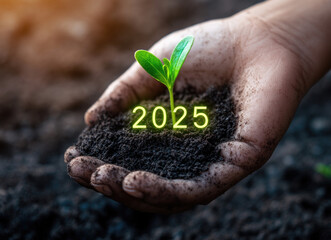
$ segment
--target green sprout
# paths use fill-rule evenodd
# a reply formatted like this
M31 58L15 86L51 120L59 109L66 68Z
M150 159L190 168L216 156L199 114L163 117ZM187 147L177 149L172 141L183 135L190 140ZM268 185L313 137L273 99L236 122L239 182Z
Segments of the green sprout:
M194 40L194 36L187 36L180 41L175 48L171 56L170 61L166 58L163 58L163 65L161 60L151 53L145 50L139 50L135 52L135 57L138 62L145 70L148 73L154 78L166 86L168 89L170 97L170 102L172 121L174 125L175 123L174 101L173 94L173 90L175 81L182 66L193 44Z
M327 178L331 178L331 166L329 165L324 164L320 163L318 165L317 163L315 170L323 176Z

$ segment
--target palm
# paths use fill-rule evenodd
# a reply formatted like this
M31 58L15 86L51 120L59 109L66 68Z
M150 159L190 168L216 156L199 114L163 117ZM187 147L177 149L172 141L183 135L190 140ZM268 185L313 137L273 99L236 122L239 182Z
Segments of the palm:
M235 102L238 116L238 125L234 141L221 143L221 152L226 162L213 164L207 172L192 180L167 180L153 174L141 171L131 172L117 166L106 164L99 160L91 157L78 157L79 153L71 148L67 151L65 159L68 164L70 175L85 186L91 187L118 201L140 210L162 212L182 210L197 204L206 203L217 197L241 179L264 164L268 159L285 131L303 94L297 86L300 79L300 68L295 55L278 43L277 36L271 35L262 23L241 16L236 18L208 22L171 34L153 46L151 50L156 56L169 58L172 50L178 41L183 37L190 34L195 36L195 44L176 81L175 89L179 90L191 85L202 91L211 85L230 85ZM92 124L100 112L105 111L120 112L125 110L138 100L155 97L163 91L164 87L149 76L135 63L131 68L109 87L97 103L90 108L85 117L87 123Z

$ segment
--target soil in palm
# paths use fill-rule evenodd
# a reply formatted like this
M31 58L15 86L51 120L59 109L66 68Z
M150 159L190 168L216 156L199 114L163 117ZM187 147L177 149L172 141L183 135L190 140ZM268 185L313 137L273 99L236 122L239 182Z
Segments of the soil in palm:
M204 93L198 93L193 89L188 89L183 92L174 93L176 99L175 106L184 106L187 110L187 114L179 124L188 126L184 129L173 130L170 112L168 108L169 99L167 93L154 100L144 101L138 104L145 107L147 114L138 125L146 125L146 129L133 129L132 126L143 113L138 110L134 115L132 109L117 116L103 114L95 125L86 128L79 137L76 146L81 154L95 157L105 162L121 166L131 171L142 170L148 171L169 179L188 179L197 176L208 169L212 163L223 161L218 145L233 138L237 123L234 104L230 92L230 87L220 88L211 87ZM202 129L195 127L194 122L202 126L205 120L202 114L194 118L194 110L195 106L206 106L208 110L199 110L198 113L205 113L208 117L208 126ZM162 105L168 114L164 116L161 110L156 111L154 123L161 125L164 118L168 119L166 125L160 129L156 127L152 120L154 107ZM181 110L177 110L176 115L177 122L185 113Z

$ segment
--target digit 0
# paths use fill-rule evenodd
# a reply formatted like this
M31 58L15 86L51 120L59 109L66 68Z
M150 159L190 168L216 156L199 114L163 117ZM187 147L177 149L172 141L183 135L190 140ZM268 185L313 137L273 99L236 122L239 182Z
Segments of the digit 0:
M158 128L163 128L165 125L167 120L167 116L165 108L161 106L158 106L154 108L152 115L152 121L155 127ZM159 125L156 121L156 115L158 110L160 110L162 113L162 119L163 119L161 124Z

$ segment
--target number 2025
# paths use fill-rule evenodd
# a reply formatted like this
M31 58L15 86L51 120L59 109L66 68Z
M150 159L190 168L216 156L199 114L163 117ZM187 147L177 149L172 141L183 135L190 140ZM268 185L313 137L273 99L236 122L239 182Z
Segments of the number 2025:
M156 106L153 110L152 115L152 122L155 127L159 129L163 128L166 125L167 119L166 109L164 107L160 106ZM204 128L208 125L209 121L207 114L202 111L207 110L207 106L194 106L193 117L194 119L198 120L198 118L201 118L199 122L195 121L193 122L195 127L200 129ZM177 119L173 125L173 129L186 129L188 125L182 124L181 125L182 122L185 118L187 114L187 109L182 106L178 106L174 108L174 112L181 111L182 113L181 117ZM145 125L139 123L145 118L145 117L147 113L145 108L142 106L137 106L133 109L133 113L137 113L138 111L142 111L142 115L138 118L132 126L133 129L145 129L148 127ZM156 114L159 112L163 113L162 114L162 121L156 119Z

